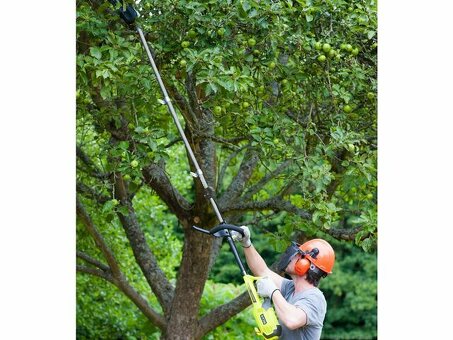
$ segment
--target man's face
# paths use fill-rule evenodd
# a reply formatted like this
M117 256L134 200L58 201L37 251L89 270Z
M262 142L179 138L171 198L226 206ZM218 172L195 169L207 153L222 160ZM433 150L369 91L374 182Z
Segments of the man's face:
M293 256L290 262L287 267L286 266L285 272L290 275L297 275L295 271L295 265L297 261L301 258L301 254L299 253L297 253L297 254Z

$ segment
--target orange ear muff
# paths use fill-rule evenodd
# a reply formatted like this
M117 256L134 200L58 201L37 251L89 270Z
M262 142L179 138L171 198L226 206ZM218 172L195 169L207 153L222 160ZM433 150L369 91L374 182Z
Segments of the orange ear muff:
M301 276L305 275L306 273L309 269L311 264L309 260L304 258L300 258L295 264L295 273Z

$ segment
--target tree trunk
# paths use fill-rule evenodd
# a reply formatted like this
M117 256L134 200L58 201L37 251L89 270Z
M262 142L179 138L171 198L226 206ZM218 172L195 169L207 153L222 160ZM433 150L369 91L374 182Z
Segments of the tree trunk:
M185 240L181 265L179 269L177 282L166 331L162 339L196 339L196 334L200 332L198 323L200 301L203 291L204 285L207 279L210 256L214 238L211 236L200 233L187 226L185 228Z

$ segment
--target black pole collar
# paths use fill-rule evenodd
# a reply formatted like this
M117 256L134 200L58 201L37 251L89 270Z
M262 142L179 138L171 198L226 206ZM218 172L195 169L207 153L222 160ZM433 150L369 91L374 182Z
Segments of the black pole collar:
M133 24L138 16L138 14L132 6L133 5L127 4L125 9L122 1L124 0L108 0L113 6L117 7L117 5L118 1L121 5L117 10L117 12L122 19L129 25Z

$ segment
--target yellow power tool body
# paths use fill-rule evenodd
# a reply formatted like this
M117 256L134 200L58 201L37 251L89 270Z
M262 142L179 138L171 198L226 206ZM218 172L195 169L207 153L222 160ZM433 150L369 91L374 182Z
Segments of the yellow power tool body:
M243 278L248 292L252 302L252 312L258 327L255 327L255 330L258 335L262 336L267 339L277 339L281 333L281 326L278 321L275 311L271 304L270 300L266 301L259 296L255 287L255 282L261 277L256 277L249 275L244 275Z
M193 228L198 231L217 237L222 237L226 239L229 244L235 259L240 269L248 292L252 303L252 312L257 325L255 328L255 332L266 339L278 339L281 333L282 328L278 321L275 311L270 300L271 299L264 299L259 296L254 283L261 278L259 277L255 277L247 274L238 253L230 232L235 231L241 233L244 237L244 231L240 227L223 222L210 230L206 230L193 225Z

